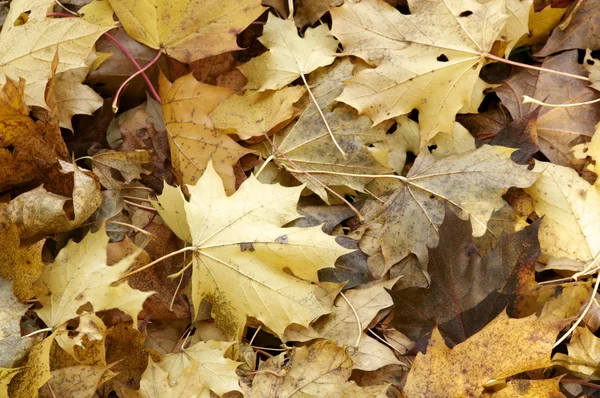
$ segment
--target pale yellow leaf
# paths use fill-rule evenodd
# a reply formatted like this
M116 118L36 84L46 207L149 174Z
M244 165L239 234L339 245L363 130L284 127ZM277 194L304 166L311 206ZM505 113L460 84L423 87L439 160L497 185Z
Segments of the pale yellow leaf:
M587 167L587 169L595 173L599 177L600 177L600 124L596 124L596 131L592 138L590 142L578 145L572 148L573 155L579 159L585 159L590 156L592 162ZM596 178L595 186L600 185L600 178Z
M259 40L269 51L238 67L248 80L246 89L257 89L261 91L272 89L280 89L298 78L311 72L320 67L328 65L334 62L338 43L330 34L326 24L322 24L315 28L309 28L305 31L303 39L299 37L293 20L283 20L270 13L268 20L264 27L263 34Z
M43 307L35 311L46 325L53 328L59 326L72 319L79 317L78 309L87 302L91 304L94 312L117 308L131 316L135 325L137 325L137 315L142 309L142 303L155 292L143 292L130 288L126 281L113 286L110 285L115 282L125 273L135 260L137 253L122 260L109 268L106 264L106 249L109 239L103 226L95 233L88 233L80 243L70 242L57 255L54 262L45 268L36 284L45 292L37 298Z
M171 383L179 381L186 371L190 372L188 377L194 377L206 388L221 396L226 393L232 391L240 391L239 382L239 377L236 373L236 369L243 363L230 359L231 354L230 351L234 342L226 342L210 340L205 342L199 342L185 349L178 353L165 355L158 365L166 372ZM188 369L193 366L194 371L191 373Z
M185 63L230 51L239 50L236 41L236 35L242 31L266 9L261 6L260 0L242 0L225 2L218 0L148 0L144 1L130 0L109 0L110 4L129 35L134 39L152 48L163 50L168 56Z
M71 122L72 117L77 114L90 115L102 106L104 100L93 89L83 83L89 71L89 67L81 67L68 70L54 77L53 91L58 110L58 117L61 127L73 130Z
M306 88L299 87L288 87L275 91L258 92L253 90L246 90L243 95L232 95L220 103L218 107L209 115L214 124L215 128L223 130L227 133L236 134L244 140L265 134L278 125L292 118L295 110L293 106L305 92Z
M363 0L359 2L346 2L343 6L331 9L333 23L332 34L339 39L343 46L345 55L354 55L368 62L374 68L360 71L356 76L346 82L346 87L339 100L353 106L377 123L418 109L422 135L428 140L439 131L452 132L456 113L471 101L473 90L479 78L479 72L485 61L484 53L490 50L494 41L504 27L507 18L505 0L495 0L483 5L474 0L453 0L429 2L409 0L410 15L404 15L381 0Z
M540 217L544 216L539 232L539 237L542 254L539 261L547 264L547 267L581 271L585 264L593 260L600 252L600 194L600 187L593 186L579 176L577 172L570 168L545 162L536 161L534 171L542 173L537 182L525 190L533 199L535 211Z
M158 201L153 201L152 203L160 216L170 228L177 236L180 239L186 242L191 242L192 239L187 221L187 217L184 206L185 199L180 189L164 183L162 194L157 196Z
M183 370L180 375L174 383L169 383L169 373L165 371L149 357L148 362L148 366L142 375L139 390L126 390L125 398L190 398L209 397L208 390L205 389L200 378L197 377L197 363L193 362Z
M533 5L530 10L528 23L529 29L529 34L521 38L515 47L540 44L545 43L553 29L559 24L567 8L554 8L550 6L546 6L540 12L534 12Z
M509 15L505 26L500 33L497 39L507 43L505 51L503 55L508 58L513 48L515 48L520 38L529 33L529 20L533 5L533 0L506 0L506 13ZM481 4L486 4L490 2L490 0L480 0Z
M570 341L567 345L568 355L563 353L557 353L553 358L553 364L561 366L567 369L576 376L585 380L597 380L600 376L600 338L596 337L587 327L577 327L571 336Z

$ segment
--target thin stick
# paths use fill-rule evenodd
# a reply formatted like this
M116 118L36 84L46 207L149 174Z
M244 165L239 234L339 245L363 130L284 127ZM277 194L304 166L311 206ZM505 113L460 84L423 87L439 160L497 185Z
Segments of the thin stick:
M314 103L322 119L331 138L333 142L344 158L345 160L347 157L347 155L338 143L327 121L327 120L311 90L309 85L303 73L299 73L303 81L311 99Z
M360 212L349 202L343 197L332 189L323 183L306 171L301 168L284 153L280 150L268 136L269 135L264 134L265 137L274 149L285 159L291 164L298 169L300 173L303 173L310 179L318 185L320 185L329 192L345 203L355 214L359 218L360 222L364 222L364 218Z
M167 254L167 255L163 256L156 260L152 261L152 262L125 275L121 277L116 281L119 281L125 279L129 277L153 266L158 263L166 259L187 251L195 251L198 249L193 246L188 246L173 252Z
M47 381L46 384L52 396L52 398L57 398L51 386L49 381Z
M585 307L583 311L576 321L568 331L555 343L553 347L555 348L568 338L582 321L585 316L588 312L592 304L595 300L595 296L598 291L600 284L600 276L598 276L593 290L589 300Z
M260 331L262 329L262 325L259 325L259 326L256 330L248 344L248 345L252 346L252 344L257 335Z
M80 225L79 227L87 226L105 222L106 223L124 226L135 230L138 232L154 237L155 235L138 227L134 225L122 222L110 220L99 220L97 221L93 221L86 223Z
M70 14L75 17L79 17L81 16L77 13L69 9L63 5L60 1L56 0L54 0L55 4L66 11Z
M40 329L26 335L22 336L22 338L26 338L42 333L50 331L54 330L53 329L49 327L41 329Z
M523 104L533 103L534 104L547 107L564 108L580 106L592 104L600 102L600 98L593 100L582 102L577 103L557 104L552 104L537 100L526 95L523 95Z
M260 168L255 175L256 178L259 178L258 177L265 168L269 162L275 158L275 157L274 153L267 158L261 166Z
M356 319L358 331L358 336L354 346L355 349L358 349L362 335L362 325L358 314L355 309L347 298L344 294L343 292L340 292L341 297L345 300L351 309Z
M123 82L117 91L113 100L112 105L113 112L116 113L118 112L118 103L121 93L128 84L132 80L137 76L149 68L160 58L162 54L162 50L159 50L156 56L147 64L144 67L133 74Z
M567 278L563 278L552 280L540 282L537 282L539 286L540 285L547 285L556 283L560 283L572 281L573 277L569 277Z
M179 282L177 287L172 297L172 301L171 299L169 310L172 311L173 311L174 302L177 294L180 288L183 281L183 275L182 275Z
M157 210L154 208L146 206L141 205L137 203L124 199L124 202L132 206L148 211L156 212Z
M589 82L589 78L582 76L554 70L535 66L521 63L509 60L489 53L482 53L481 55L487 58L515 66L535 70L542 72L550 73L568 77L580 80Z
M128 199L141 201L145 202L152 203L153 201L149 199L136 197L135 196L131 196L123 195L123 198Z
M371 333L371 335L381 342L385 345L389 347L393 350L397 352L399 355L403 355L403 353L393 346L388 342L384 339L377 335L372 329L368 328L367 327L367 331Z
M144 190L154 193L156 192L152 189L147 187L131 186L123 186L119 189L124 190Z
M584 270L577 273L572 276L571 278L577 280L580 276L588 274L593 273L598 269L593 267L598 261L600 257L600 251L594 258L593 260ZM594 270L591 269L594 268Z

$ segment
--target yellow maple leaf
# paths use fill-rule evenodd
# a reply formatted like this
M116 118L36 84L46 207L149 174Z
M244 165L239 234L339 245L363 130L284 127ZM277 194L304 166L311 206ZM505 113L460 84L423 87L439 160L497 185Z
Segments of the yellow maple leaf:
M189 375L196 378L208 389L221 396L231 391L240 391L239 382L239 378L236 373L236 369L243 363L230 359L228 353L231 349L234 342L226 342L210 340L205 342L199 342L187 348L182 349L181 352L164 356L159 365L162 369L168 373L168 377L171 382L179 381L181 376L189 371L190 366L195 365L195 371Z
M270 14L262 35L259 40L269 51L238 67L248 80L246 89L257 89L261 91L281 88L295 80L321 67L333 63L335 59L335 54L338 44L337 40L330 36L326 25L320 25L315 28L308 28L303 38L299 37L293 20L283 20Z
M133 0L108 0L129 35L134 39L154 49L159 49L169 56L185 63L230 51L239 50L236 41L236 35L243 30L265 10L261 5L260 0L248 0L228 1L224 2L219 0L155 0L141 1Z
M413 109L418 109L422 135L428 140L439 131L452 132L456 113L465 105L469 103L481 68L486 61L484 54L488 51L504 26L507 18L505 0L493 0L484 5L475 0L409 1L411 15L404 15L382 0L364 0L360 2L346 2L343 6L331 9L333 23L332 34L341 41L346 55L354 55L365 60L375 68L360 71L356 76L346 82L346 87L339 100L352 106L370 117L376 123L408 113Z
M118 263L109 267L106 264L106 249L109 239L103 226L97 232L86 235L80 243L70 241L59 253L52 264L48 265L43 271L36 284L43 292L38 298L43 307L35 311L48 327L56 328L68 321L77 318L81 315L78 311L81 306L87 303L91 303L94 312L117 308L130 315L137 326L137 315L142 309L142 303L155 292L143 292L130 288L126 282L111 286L132 265L138 253L125 258Z
M500 379L530 370L551 366L550 356L556 337L564 325L563 321L547 321L534 315L520 319L511 319L503 312L479 332L451 349L447 347L438 329L434 329L428 345L426 354L419 353L413 363L403 392L409 397L450 397L479 396L485 384L494 379Z
M590 156L592 163L587 166L587 169L595 173L599 177L600 177L600 123L596 127L596 131L592 138L590 142L582 144L577 145L572 148L573 156L579 159L585 159ZM600 178L597 177L595 184L596 186L600 186Z
M334 237L324 234L319 226L308 228L281 228L286 224L300 216L296 209L298 199L303 187L286 188L279 185L262 184L254 176L250 176L233 195L227 197L221 180L210 162L203 175L194 186L188 186L191 198L177 213L187 215L193 254L192 294L194 308L197 313L203 298L213 303L212 311L217 325L230 337L239 338L245 326L247 317L253 317L262 322L277 335L282 335L286 327L293 323L306 326L315 319L329 311L333 298L325 289L310 282L318 282L318 269L332 266L338 257L351 251L337 244ZM165 223L178 225L179 221L166 218ZM286 273L283 269L289 269L293 275Z
M209 159L213 159L215 168L223 179L226 189L230 194L235 188L235 177L232 166L244 155L252 152L236 143L233 139L226 134L216 131L208 115L217 107L219 103L231 95L234 91L229 89L200 83L190 74L170 83L162 74L160 80L160 89L164 119L168 134L171 157L174 169L179 175L179 179L185 184L193 184L198 180L207 166Z
M530 45L541 44L545 43L553 30L560 22L567 9L568 8L554 8L550 6L546 6L543 10L534 13L533 6L531 6L528 23L529 29L529 34L521 38L518 42L515 47Z
M0 38L0 48L4 49L0 55L0 84L4 84L7 78L17 79L22 78L26 81L25 92L27 105L47 108L45 100L45 89L48 81L53 75L75 69L88 67L88 57L97 39L105 32L109 30L114 26L99 26L88 22L81 18L46 18L46 12L53 1L39 1L34 4L23 0L12 2L11 7L11 14L7 16ZM14 22L20 15L19 11L23 12L31 10L31 14L25 24L14 26ZM55 71L52 64L56 56L58 61Z
M149 357L148 360L148 366L142 375L139 390L124 390L125 393L124 398L184 398L210 398L209 390L205 389L200 378L197 377L198 367L197 363L193 362L182 371L179 378L173 383L169 383L169 373L165 371Z
M537 182L524 190L532 197L535 211L543 219L539 231L540 246L542 251L539 261L547 264L547 267L581 271L585 265L595 259L600 253L600 216L598 212L600 208L600 187L592 185L579 176L577 172L570 168L545 162L536 161L534 171L541 173Z
M596 337L586 326L576 328L571 336L570 341L567 345L568 355L563 353L557 353L553 358L553 363L567 369L576 376L585 380L597 380L600 374L600 368L597 366L600 361L600 338Z
M16 375L9 386L9 392L8 396L12 398L29 398L37 396L38 391L44 384L50 380L52 376L50 372L50 350L56 334L52 334L34 346L29 353L28 357L23 367L23 371Z

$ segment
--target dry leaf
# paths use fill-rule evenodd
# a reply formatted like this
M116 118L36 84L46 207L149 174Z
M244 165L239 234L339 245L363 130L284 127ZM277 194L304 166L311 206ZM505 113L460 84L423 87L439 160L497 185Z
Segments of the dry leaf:
M484 53L490 50L495 39L503 28L507 19L505 1L489 1L485 6L474 0L456 0L429 2L409 0L410 15L403 15L397 10L381 0L364 0L360 2L346 2L343 6L331 9L333 24L332 33L342 43L345 55L354 55L368 62L374 68L360 71L351 79L345 82L345 89L339 100L348 104L370 117L376 124L417 109L422 135L428 140L439 131L452 132L456 113L465 105L470 103L480 70L485 62Z
M311 321L328 312L333 300L324 289L310 282L318 282L317 271L328 266L332 266L337 258L350 251L338 245L334 238L321 232L320 227L304 228L280 228L298 217L296 206L302 187L292 188L262 184L252 175L232 196L227 197L222 183L210 162L207 169L195 186L188 186L191 198L179 212L185 211L192 239L193 255L192 295L194 307L197 314L202 299L207 299L213 304L212 311L217 324L229 337L239 337L244 329L247 317L251 316L262 322L277 335L282 335L286 327L292 323L307 326ZM166 218L165 223L178 225L181 220ZM294 276L284 272L284 268L288 268Z
M294 20L296 25L301 28L312 25L316 22L327 12L329 7L337 7L343 4L344 0L303 0L299 2L298 7L294 16Z
M103 366L79 365L55 370L51 371L52 379L45 386L41 388L39 398L69 397L70 398L88 398L94 395L99 383L105 372L114 365Z
M24 357L35 341L32 339L25 339L21 337L21 333L20 322L22 317L28 309L30 307L19 302L12 292L12 287L13 283L0 278L0 325L3 325L0 329L0 368L10 368L18 363ZM0 380L3 380L2 376L0 376ZM1 395L1 388L0 386L0 397Z
M528 20L529 31L528 35L521 38L518 42L515 47L544 44L546 42L554 28L559 24L567 8L554 8L550 6L544 7L540 12L534 12L532 5L529 15L529 22Z
M523 187L530 186L537 178L537 174L527 171L527 166L518 166L510 160L512 149L484 146L476 150L438 160L427 151L423 151L416 160L406 178L402 177L402 187L383 198L384 204L377 201L368 201L361 211L366 218L365 233L360 244L361 250L370 255L382 255L384 263L388 269L412 252L416 254L422 264L427 264L427 247L437 247L439 236L438 229L444 218L444 204L448 206L463 219L470 219L474 236L482 236L486 231L486 225L494 210L502 206L504 201L501 196L510 186Z
M9 392L8 396L12 398L33 398L37 397L38 389L52 378L50 371L50 349L56 335L52 334L36 345L30 351L27 360L23 365L23 371L15 376L12 380L9 386Z
M532 316L520 319L509 318L506 313L502 313L483 329L464 342L449 350L438 330L434 329L425 355L419 353L413 363L404 391L406 395L412 397L479 396L485 384L494 379L500 379L530 370L551 366L550 354L557 336L565 322L549 321Z
M92 157L92 169L99 179L102 185L108 189L121 189L121 184L112 176L112 170L118 171L123 178L125 183L130 183L132 180L141 178L141 174L148 174L151 172L142 167L151 162L151 155L150 151L144 150L135 150L137 151L126 152L108 151L97 154Z
M23 370L22 368L0 368L0 396L4 397L8 397L8 387L11 381L17 374Z
M591 164L587 165L587 169L595 173L597 177L595 184L600 185L600 163L600 123L596 127L596 132L589 143L581 144L576 146L572 148L573 155L579 159L585 159L589 156L591 159Z
M293 21L280 19L270 14L267 22L264 27L263 34L259 40L269 51L238 67L248 80L246 89L258 89L259 91L280 89L298 78L311 72L322 66L330 65L335 59L335 53L339 42L330 36L326 25L320 25L316 28L309 28L305 31L303 39L298 36L297 29Z
M224 2L217 0L152 0L145 2L141 2L134 0L108 0L129 35L136 40L150 47L164 51L168 56L185 63L217 54L240 49L236 42L236 35L243 30L265 10L261 5L260 0L243 0L232 2Z
M190 74L171 83L162 76L160 80L160 87L165 125L167 129L171 151L171 159L175 170L178 174L178 180L185 184L194 184L200 177L206 168L211 157L216 170L223 179L227 192L232 193L235 188L235 177L232 166L243 156L252 152L242 147L226 134L216 131L213 126L208 116L218 105L222 101L232 94L232 90L200 83Z
M498 391L483 395L484 397L497 398L511 398L515 397L526 398L538 398L542 397L553 398L565 398L565 397L560 390L560 378L556 378L543 380L512 380L508 382L506 387Z
M36 284L44 293L37 298L43 307L35 311L46 325L53 328L59 327L69 320L76 318L80 315L77 310L86 303L92 304L94 313L113 308L118 308L133 318L134 325L137 325L137 314L141 311L143 302L154 292L143 292L130 288L126 282L111 286L115 282L125 273L132 264L137 254L127 257L117 264L106 267L106 246L109 240L103 226L95 233L90 233L79 243L70 241L64 249L60 251L54 262L45 268Z
M600 338L596 337L587 327L579 327L574 330L569 343L567 344L568 354L558 353L553 357L553 364L561 366L567 369L577 377L587 380L597 380L600 375L600 368L598 365L600 361Z

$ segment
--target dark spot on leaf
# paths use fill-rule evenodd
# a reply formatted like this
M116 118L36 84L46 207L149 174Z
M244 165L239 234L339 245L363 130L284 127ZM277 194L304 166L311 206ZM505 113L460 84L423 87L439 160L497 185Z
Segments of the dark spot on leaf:
M588 59L587 62L588 65L593 65L595 64L594 60L590 59Z
M288 237L287 235L283 235L276 238L275 242L279 243L283 243L284 244L288 243Z
M437 61L442 62L448 62L449 60L445 54L441 54L441 55L437 57Z
M585 199L587 195L587 191L586 191L582 189L578 191L578 194L580 198Z
M473 12L468 10L466 11L464 11L459 14L459 17L467 17L473 14Z
M240 243L240 248L242 252L247 250L251 252L255 251L255 250L252 243L250 242L246 242L248 243Z
M436 196L432 194L428 197L431 199L434 199L435 197Z

